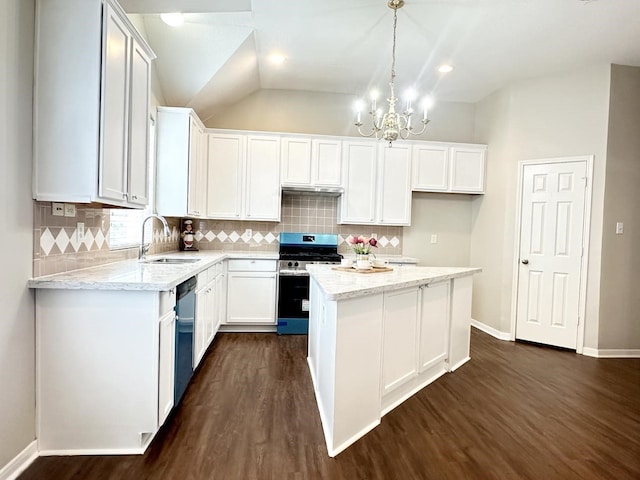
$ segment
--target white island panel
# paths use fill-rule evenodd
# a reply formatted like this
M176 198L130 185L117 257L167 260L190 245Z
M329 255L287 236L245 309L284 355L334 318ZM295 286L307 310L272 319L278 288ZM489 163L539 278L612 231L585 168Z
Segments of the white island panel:
M309 350L308 359L329 456L335 456L379 424L382 416L448 371L457 368L469 359L469 339L471 303L471 276L481 270L472 268L444 268L408 267L392 272L367 274L335 271L328 265L308 265L311 276L310 295Z

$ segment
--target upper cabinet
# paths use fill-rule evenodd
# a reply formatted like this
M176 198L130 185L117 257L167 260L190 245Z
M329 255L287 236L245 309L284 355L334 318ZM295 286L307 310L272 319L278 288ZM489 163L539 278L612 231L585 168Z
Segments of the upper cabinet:
M341 167L342 141L338 139L322 138L294 137L283 136L281 140L282 186L325 187L341 187Z
M461 193L484 193L486 153L487 148L483 145L444 144L425 142L413 144L412 161L413 165L412 182L412 190L417 191Z
M343 147L343 173L345 190L339 201L339 223L349 224L410 225L411 215L411 146L407 144L397 143L392 147L373 141L345 141Z
M207 218L264 221L280 221L281 204L280 171L280 154L281 144L279 135L247 135L218 132L211 130L209 134L208 163L208 189Z
M148 177L150 62L156 57L114 0L38 0L36 6L34 117L34 158L33 191L35 200L85 203L96 202L125 207L144 207L148 202Z
M193 111L188 108L166 107L158 107L157 126L157 150L156 209L160 215L178 217L188 216L197 217L204 217L206 213L207 193L207 147L204 127Z

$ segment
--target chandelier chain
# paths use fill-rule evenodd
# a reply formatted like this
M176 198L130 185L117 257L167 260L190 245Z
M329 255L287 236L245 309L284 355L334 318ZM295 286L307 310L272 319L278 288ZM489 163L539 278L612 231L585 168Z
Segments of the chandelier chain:
M397 9L394 9L394 13L393 34L392 55L391 78L391 83L394 83L395 76L396 50L396 43L397 21Z

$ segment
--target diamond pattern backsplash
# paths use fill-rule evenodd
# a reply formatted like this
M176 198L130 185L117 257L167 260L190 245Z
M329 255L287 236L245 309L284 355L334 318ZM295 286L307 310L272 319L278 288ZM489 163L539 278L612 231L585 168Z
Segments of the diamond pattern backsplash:
M282 204L281 222L258 222L195 220L197 248L204 250L264 251L277 252L279 232L338 233L339 253L348 254L352 252L348 239L354 235L374 236L378 239L379 247L375 252L384 255L402 255L402 227L343 225L337 225L337 199L333 197L292 194L284 194ZM91 208L85 205L76 205L76 218L52 217L50 202L34 202L34 251L33 274L37 276L50 274L133 258L137 257L137 248L110 250L108 242L110 219L109 209ZM163 235L158 221L152 237L154 243L149 253L154 254L178 250L180 218L168 218L172 233L168 238ZM85 224L84 238L79 241L76 226L79 221Z

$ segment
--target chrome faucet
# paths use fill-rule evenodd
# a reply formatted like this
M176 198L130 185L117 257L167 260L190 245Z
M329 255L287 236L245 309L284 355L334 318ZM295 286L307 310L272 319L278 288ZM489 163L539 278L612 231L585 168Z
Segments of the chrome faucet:
M142 232L138 258L140 260L144 260L147 252L152 244L145 245L144 239L145 235L145 223L151 218L156 218L162 221L164 228L164 235L168 238L171 234L168 224L165 218L159 215L155 214L151 214L145 218L142 222Z

